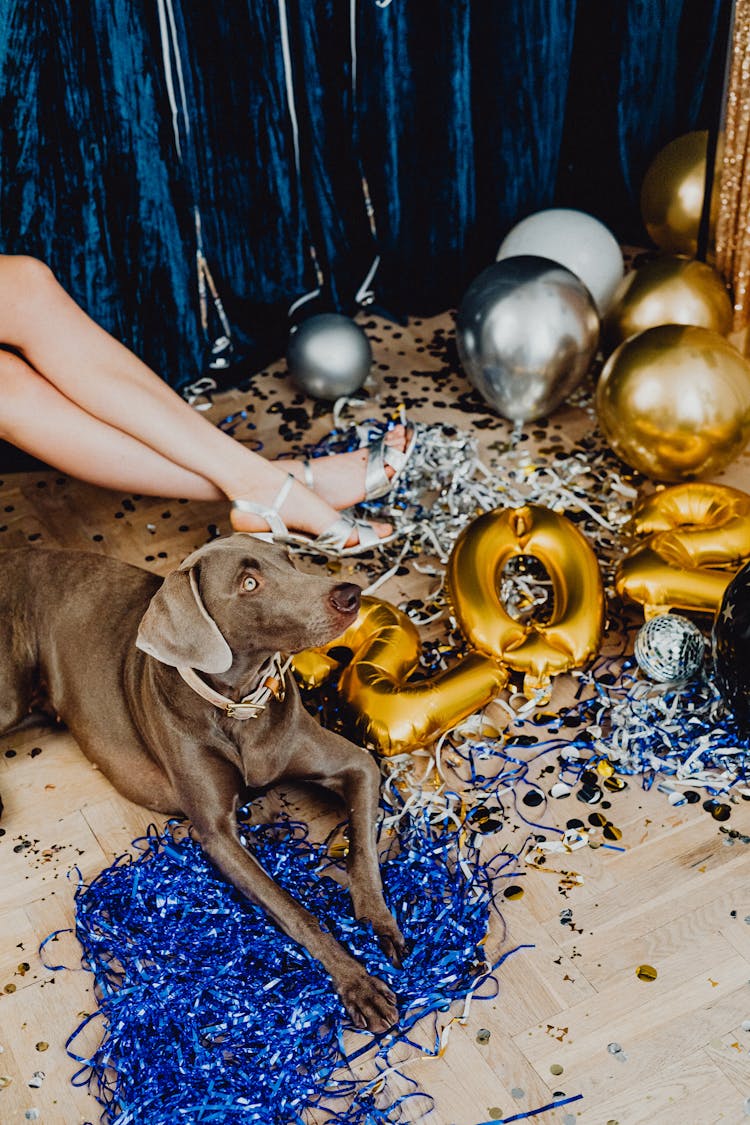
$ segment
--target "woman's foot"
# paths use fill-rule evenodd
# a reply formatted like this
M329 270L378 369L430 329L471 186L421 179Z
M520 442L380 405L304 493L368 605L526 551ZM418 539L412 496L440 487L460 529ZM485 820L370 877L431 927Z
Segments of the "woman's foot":
M249 502L246 509L233 506L230 515L231 525L236 532L267 532L272 529L271 524L279 519L291 533L301 532L312 540L326 532L340 519L339 512L280 466L282 462L267 462L268 470L256 483L251 494L240 497L230 496L231 501ZM390 523L374 522L370 524L380 540L387 537L394 531ZM347 548L356 546L359 540L359 533L354 528L344 544ZM350 454L344 454L322 460L337 460Z
M316 495L338 510L346 509L365 500L365 484L369 452L369 446L364 447L344 453L326 455L312 459L308 464L312 477L312 487ZM395 451L405 453L408 442L415 439L404 425L400 424L385 433L384 440L386 445ZM310 480L307 476L304 461L286 459L273 462L310 487ZM383 469L390 480L396 470L386 464Z

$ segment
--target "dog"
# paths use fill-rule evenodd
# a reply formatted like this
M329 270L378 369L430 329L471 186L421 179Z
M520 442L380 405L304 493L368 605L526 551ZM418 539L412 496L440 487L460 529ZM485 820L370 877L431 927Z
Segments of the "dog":
M234 534L200 547L163 579L141 568L99 555L77 551L22 548L0 552L0 733L23 722L41 691L53 713L65 722L84 753L128 799L161 813L187 815L212 863L252 902L261 906L281 929L306 948L327 969L354 1025L381 1033L397 1021L396 997L385 983L369 974L308 911L271 879L239 840L235 813L244 791L300 779L328 788L345 802L349 819L348 878L355 917L370 922L387 956L399 968L405 952L404 939L383 898L375 831L381 773L369 752L321 726L305 709L291 672L280 666L279 653L289 654L333 640L357 617L360 587L297 570L286 550L246 534Z

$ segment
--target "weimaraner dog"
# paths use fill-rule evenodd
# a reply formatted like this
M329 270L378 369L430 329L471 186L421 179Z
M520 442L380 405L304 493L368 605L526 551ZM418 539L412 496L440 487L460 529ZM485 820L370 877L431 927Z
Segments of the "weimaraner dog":
M65 722L84 752L131 801L166 814L182 813L191 819L203 848L221 873L324 965L355 1025L382 1032L398 1019L394 995L383 982L369 975L312 915L273 881L239 841L235 813L242 792L295 778L320 784L344 799L349 814L349 883L356 918L370 921L387 955L398 966L405 950L403 937L383 898L375 839L380 774L371 754L320 725L304 708L291 673L282 667L279 656L331 641L353 621L359 609L359 586L297 571L285 550L246 534L233 534L198 549L164 580L138 567L87 552L25 548L0 552L0 732L21 723L42 693L52 711Z

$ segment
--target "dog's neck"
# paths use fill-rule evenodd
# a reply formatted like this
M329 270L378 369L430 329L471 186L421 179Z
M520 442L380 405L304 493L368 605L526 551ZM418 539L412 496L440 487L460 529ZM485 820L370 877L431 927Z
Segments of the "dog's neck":
M257 670L249 682L252 686L248 688L248 681L241 681L239 687L233 676L228 680L213 676L212 681L199 675L196 670L188 666L177 666L177 672L188 686L208 703L222 711L229 718L240 720L252 719L262 712L272 700L283 701L286 693L286 677L290 667L292 658L285 659L277 650Z
M244 654L236 657L227 673L211 674L201 673L202 679L216 690L225 695L238 698L251 692L259 683L261 672L273 655L273 652Z

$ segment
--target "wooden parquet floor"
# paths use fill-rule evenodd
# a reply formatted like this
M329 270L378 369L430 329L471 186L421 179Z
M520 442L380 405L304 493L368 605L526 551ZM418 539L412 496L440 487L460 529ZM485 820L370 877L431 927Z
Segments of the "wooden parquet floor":
M741 1125L750 1112L750 848L727 834L698 804L674 808L656 788L645 793L634 778L626 792L614 795L611 816L622 832L621 851L584 849L564 859L583 879L569 890L553 871L529 870L523 897L507 902L489 932L488 954L524 944L500 969L498 997L474 1004L464 1024L455 1023L441 1058L412 1056L405 1070L434 1100L433 1125L474 1125L491 1120L512 1120L564 1097L582 1094L582 1099L527 1119L545 1125ZM37 949L47 934L73 925L74 868L88 879L110 864L156 818L118 795L85 759L65 730L31 729L0 740L0 792L5 803L0 842L0 1121L5 1125L36 1119L48 1125L77 1125L98 1120L99 1108L86 1090L70 1084L77 1065L65 1052L66 1038L95 1006L89 975L78 968L80 951L69 934L50 945L52 963L70 965L69 972L44 969ZM73 482L50 470L6 474L0 484L0 549L28 543L99 551L165 573L212 534L230 530L225 506L122 496ZM485 450L507 437L508 427L473 396L444 349L451 322L447 316L402 327L377 320L366 321L375 352L376 398L369 415L405 400L411 417L476 429ZM257 377L251 389L218 395L209 413L215 422L236 414L236 437L261 441L270 455L322 436L331 429L331 412L289 389L281 365ZM589 412L568 408L554 418L563 440L594 425ZM590 811L573 797L547 806L546 821L559 826ZM413 590L418 577L406 573L382 587L378 595L400 603ZM750 491L750 462L745 455L720 479ZM736 801L729 826L750 834L750 802ZM351 561L342 569L364 585L372 575ZM657 968L656 980L640 981L634 970L644 962ZM315 828L322 813L299 798Z

